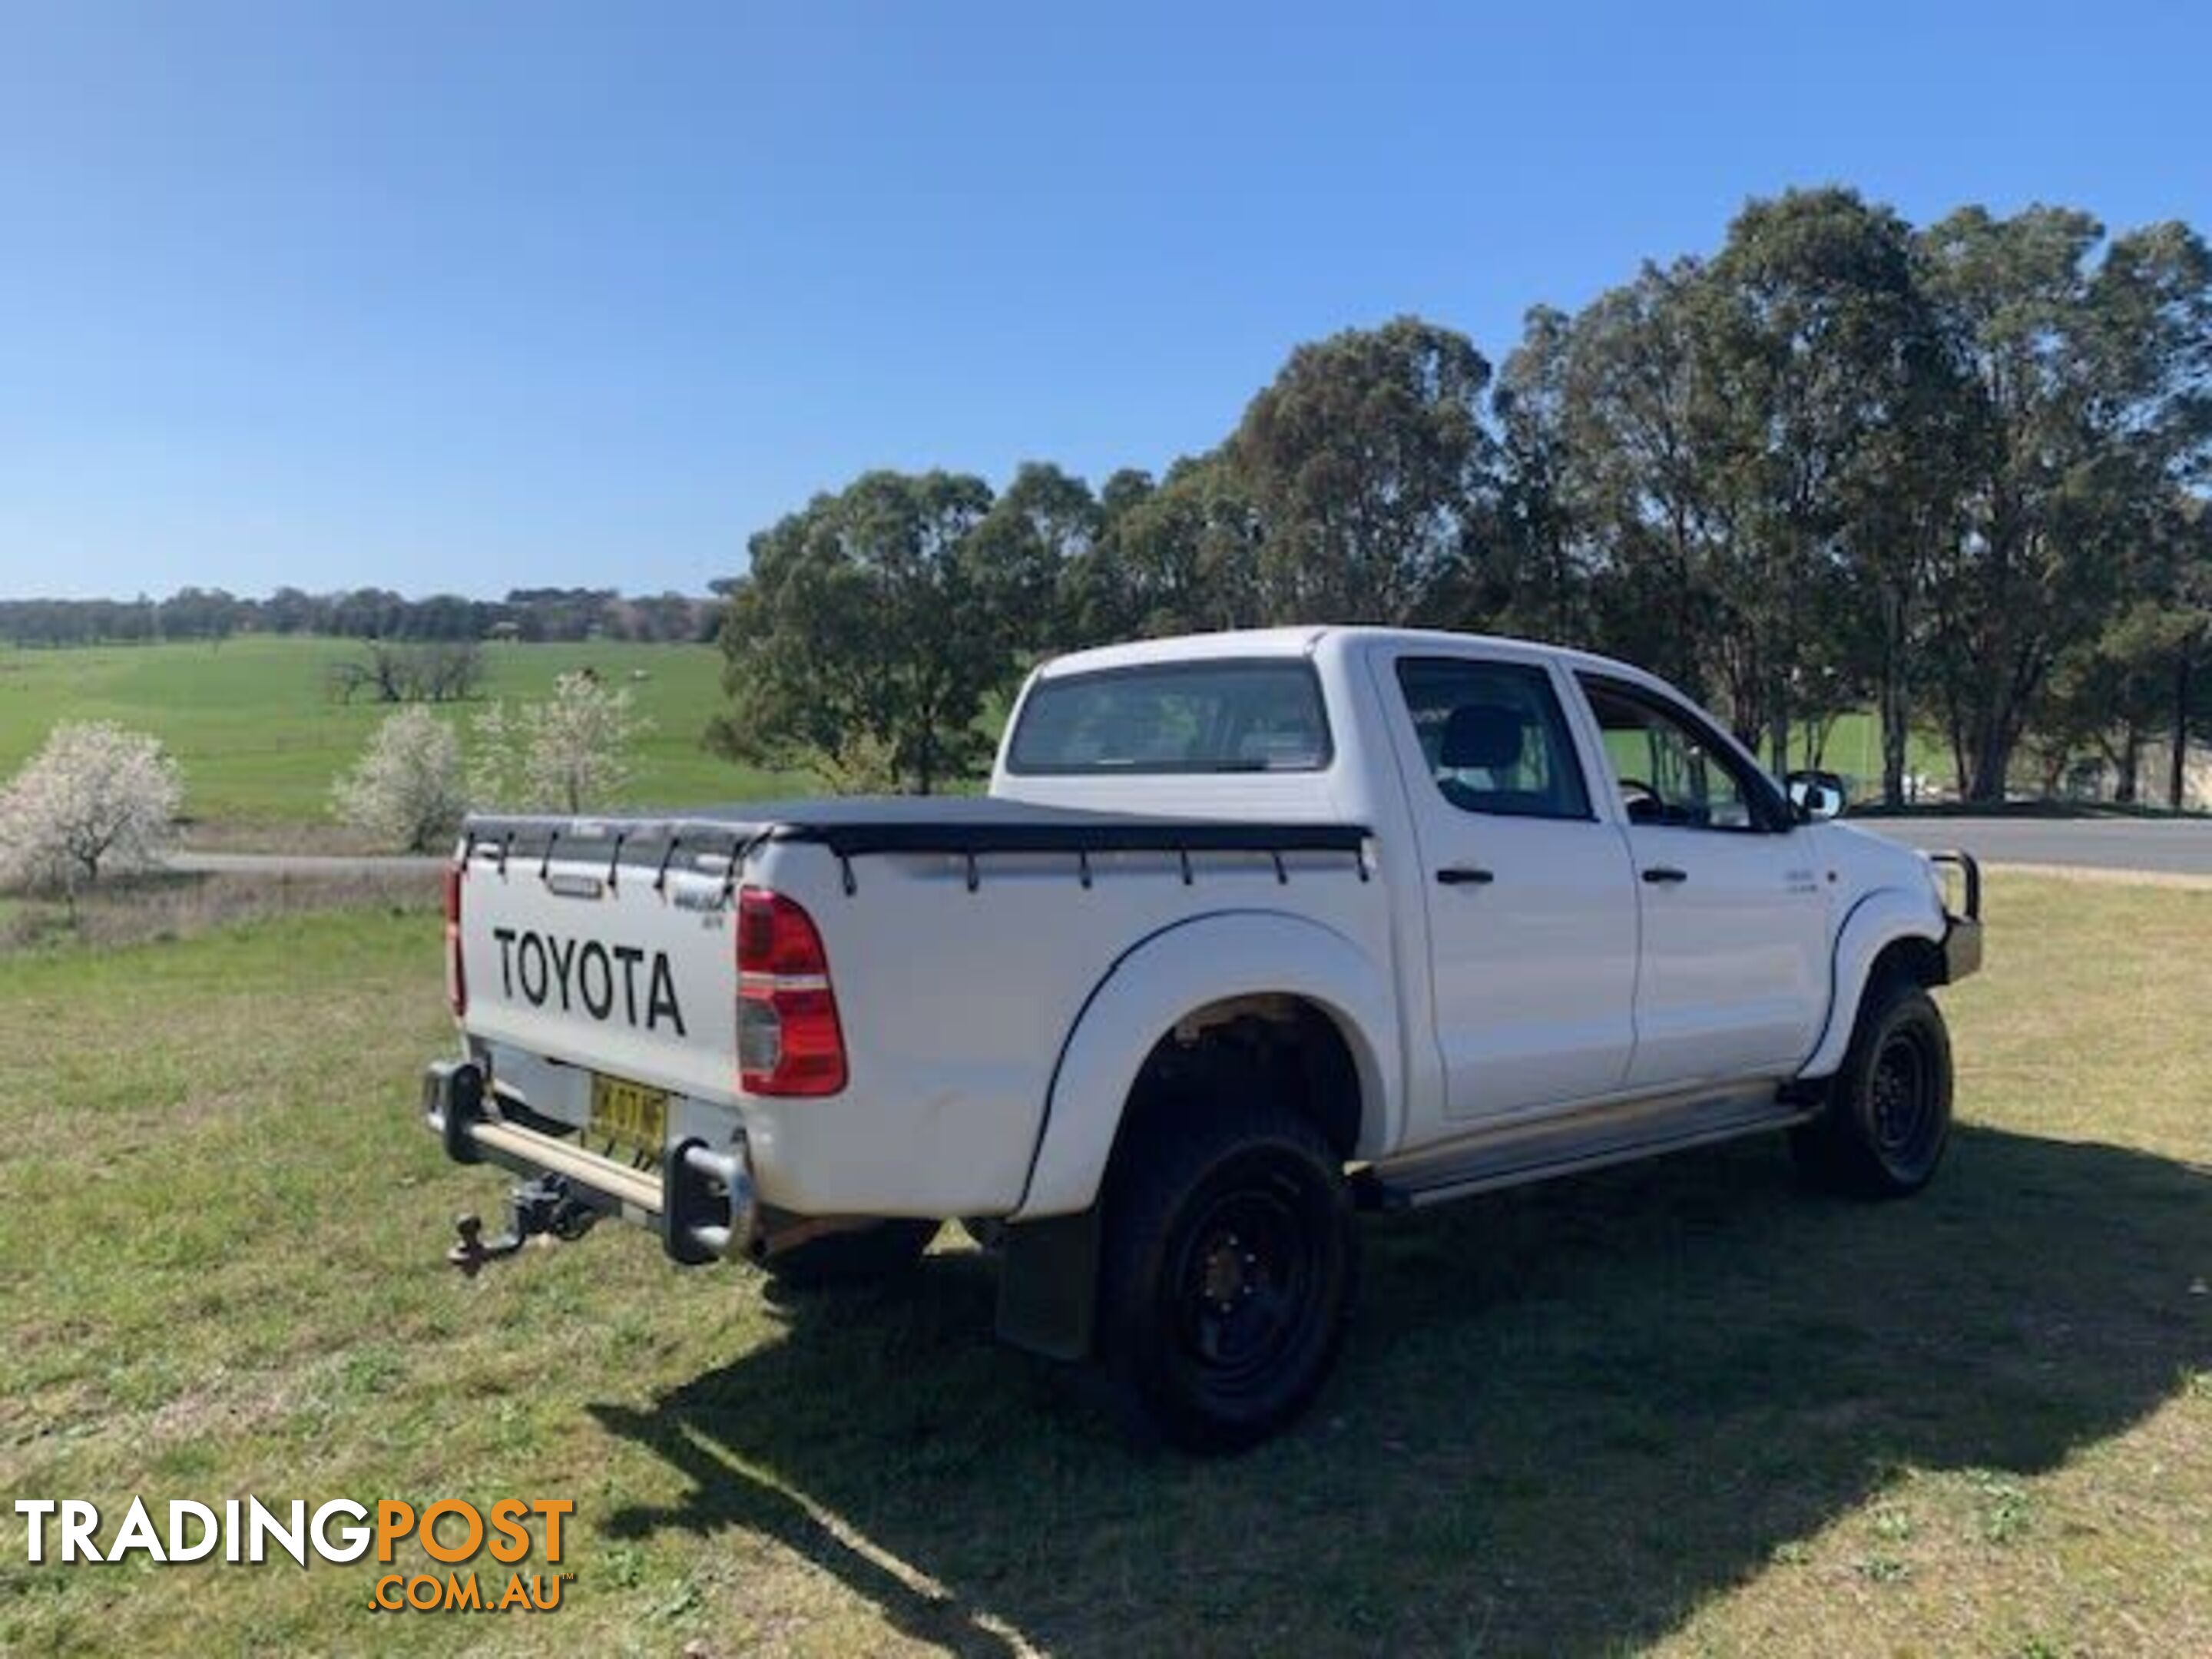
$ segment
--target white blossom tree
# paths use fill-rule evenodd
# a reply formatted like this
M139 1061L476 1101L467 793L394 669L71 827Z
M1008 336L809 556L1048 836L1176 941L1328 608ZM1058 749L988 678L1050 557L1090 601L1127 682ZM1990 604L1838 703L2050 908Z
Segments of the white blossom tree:
M467 805L459 739L452 726L420 706L392 715L379 725L355 767L333 782L331 808L337 817L371 834L381 844L412 853L430 851L455 833Z
M635 713L629 690L605 686L590 670L561 674L550 698L508 709L504 702L494 702L473 721L474 753L471 791L479 803L526 810L579 811L605 804L626 785L631 775L630 750L651 724Z
M62 722L52 729L44 745L0 792L0 877L11 884L58 890L73 901L80 886L95 883L102 872L155 864L172 840L183 790L178 767L156 738L108 722Z

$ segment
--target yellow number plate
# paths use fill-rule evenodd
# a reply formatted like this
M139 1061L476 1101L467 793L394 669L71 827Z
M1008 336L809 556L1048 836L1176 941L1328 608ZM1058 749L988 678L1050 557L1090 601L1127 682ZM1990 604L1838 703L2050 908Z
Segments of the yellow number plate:
M623 1079L592 1074L589 1136L593 1141L611 1143L630 1152L658 1156L664 1147L668 1092Z

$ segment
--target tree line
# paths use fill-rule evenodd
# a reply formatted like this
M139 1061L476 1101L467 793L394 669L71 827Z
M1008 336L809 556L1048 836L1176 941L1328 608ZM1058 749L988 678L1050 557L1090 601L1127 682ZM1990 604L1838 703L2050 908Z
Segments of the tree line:
M1218 446L1152 473L1117 471L1097 489L1048 462L1024 465L1002 493L969 474L870 472L752 537L748 573L729 582L721 637L731 705L712 735L724 750L859 784L930 789L982 763L988 715L1039 653L1142 635L1284 623L1415 624L1530 635L1640 661L1713 706L1779 770L1819 761L1838 715L1871 706L1881 726L1883 797L1903 799L1911 735L1938 734L1966 799L1998 800L2011 781L2051 786L2075 757L2104 757L2132 799L2145 747L2167 743L2177 805L2188 734L2212 716L2212 255L2193 228L2169 222L2112 235L2087 212L2040 205L2006 217L1972 206L1919 228L1848 189L1824 187L1749 204L1714 254L1651 264L1574 313L1538 306L1500 366L1452 328L1411 317L1298 346Z
M597 638L646 642L698 642L714 638L720 608L714 599L674 593L626 597L612 588L516 588L497 601L441 593L415 599L377 586L319 594L285 586L265 598L239 597L222 589L187 586L161 599L0 599L0 635L21 647L151 643L167 641L219 641L240 634L315 635L372 641L452 642L507 637L532 641L574 641Z

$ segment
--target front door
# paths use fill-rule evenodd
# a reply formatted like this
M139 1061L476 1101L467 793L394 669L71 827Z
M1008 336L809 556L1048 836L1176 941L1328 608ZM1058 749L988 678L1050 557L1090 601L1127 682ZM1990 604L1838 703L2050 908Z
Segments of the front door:
M1627 1082L1637 1089L1790 1073L1811 1049L1825 1018L1829 994L1830 885L1813 842L1771 783L1692 711L1644 688L1590 674L1582 678L1626 821L1642 910L1642 950L1635 1010L1637 1042Z
M1621 832L1598 817L1551 669L1540 660L1412 653L1375 659L1413 817L1426 896L1434 1025L1446 1079L1446 1115L1458 1120L1501 1115L1601 1096L1620 1088L1632 1048L1632 1013L1637 961L1637 895Z

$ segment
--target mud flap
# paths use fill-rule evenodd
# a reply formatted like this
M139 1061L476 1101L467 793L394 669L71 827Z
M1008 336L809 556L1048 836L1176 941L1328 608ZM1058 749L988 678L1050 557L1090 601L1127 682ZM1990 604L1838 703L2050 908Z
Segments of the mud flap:
M1076 1213L1007 1224L1004 1233L996 1319L998 1338L1011 1345L1052 1358L1077 1362L1090 1356L1094 1338L1101 1233L1099 1206Z

